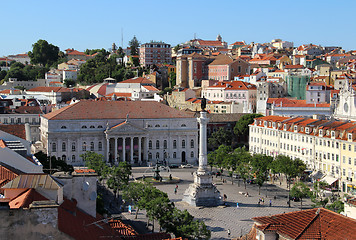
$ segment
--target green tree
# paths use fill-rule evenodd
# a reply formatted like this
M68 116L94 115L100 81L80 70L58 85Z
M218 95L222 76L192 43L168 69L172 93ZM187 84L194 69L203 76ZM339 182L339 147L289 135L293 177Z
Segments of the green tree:
M88 168L92 169L98 174L99 178L100 182L101 181L106 178L106 177L108 170L108 166L107 166L105 161L104 160L104 156L100 154L93 152L88 151L88 152L85 153L80 155L80 157L84 160L85 164Z
M293 197L300 198L300 202L301 204L300 208L302 211L302 205L303 199L310 196L311 194L309 187L307 186L302 182L299 182L295 184L290 191L290 196Z
M128 202L130 202L137 207L136 216L135 214L135 219L137 219L138 211L144 209L145 206L139 203L144 196L143 197L143 193L148 193L144 190L148 189L152 189L153 188L149 183L145 182L141 183L142 182L131 182L125 187L122 195L123 199L124 199Z
M231 132L222 127L219 128L219 129L211 134L211 137L208 138L208 148L212 150L214 150L218 148L219 146L224 145L231 146L233 137Z
M131 51L131 55L138 55L138 49L140 45L140 43L137 39L135 35L129 42L129 46Z
M57 171L72 172L74 171L73 166L66 163L66 162L59 158L57 158L54 156L48 157L47 154L46 154L41 151L35 154L36 158L40 161L43 166L44 172L49 174Z
M326 206L326 208L335 212L340 213L344 211L344 202L340 200L337 200L332 203Z
M174 72L170 72L169 75L169 85L172 89L176 84L176 73Z
M131 176L131 166L129 163L125 162L120 162L118 166L112 166L112 167L108 169L107 174L108 172L107 179L107 186L111 189L112 189L116 197L118 197L119 191L123 189L124 189L124 187L128 185L130 174Z
M76 81L71 79L65 79L64 82L65 86L68 87L74 87L76 85Z
M215 150L215 160L214 165L219 168L220 172L222 173L225 166L225 159L232 150L233 149L229 146L224 145L220 145L218 149ZM222 179L222 175L221 173L221 177Z
M50 66L59 59L59 49L57 46L50 44L45 40L40 39L35 43L32 45L33 47L32 51L28 52L28 54L30 58L32 64L40 64L43 66Z
M7 76L7 71L3 70L1 70L0 73L0 80L6 79L5 78L6 74Z
M179 50L183 47L179 44L177 44L173 49L176 54L178 51Z
M241 117L236 123L234 130L235 135L242 141L248 142L249 136L249 125L253 123L255 118L261 117L264 115L252 113L254 114L247 114Z
M259 193L260 195L260 190L264 182L267 181L268 177L269 167L273 160L273 158L272 157L260 154L256 154L252 156L251 163L253 173L255 174L256 182L258 184L259 188Z

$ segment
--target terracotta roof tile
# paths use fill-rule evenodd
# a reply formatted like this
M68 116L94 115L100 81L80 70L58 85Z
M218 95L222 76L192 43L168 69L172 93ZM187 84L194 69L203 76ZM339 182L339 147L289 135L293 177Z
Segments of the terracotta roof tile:
M154 83L146 78L142 77L137 77L129 79L119 82L122 83L134 83L149 84L154 85Z
M6 125L0 124L0 130L10 134L26 140L26 135L25 126L24 124L12 125Z
M34 201L44 201L48 200L48 199L36 191L35 189L31 188L29 189L28 189L24 192L11 200L9 203L10 209L27 208L28 208L30 204Z
M191 114L174 109L164 104L152 101L99 101L81 100L81 101L65 107L53 112L43 115L43 117L51 120L88 119L126 119L126 115L129 114L129 117L135 119L146 119L169 118L190 118L194 116Z
M254 221L264 225L263 231L271 230L288 239L353 239L356 228L356 220L331 211L323 208L317 208L313 209L298 211L270 216L253 218Z

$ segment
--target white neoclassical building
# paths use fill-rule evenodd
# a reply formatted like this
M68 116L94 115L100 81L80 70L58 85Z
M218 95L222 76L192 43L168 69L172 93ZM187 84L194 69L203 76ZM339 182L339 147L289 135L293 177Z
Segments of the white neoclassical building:
M169 164L176 164L187 163L196 164L198 157L198 128L197 121L193 114L177 110L157 102L127 101L97 101L83 100L41 117L41 140L48 154L60 158L73 165L84 165L84 160L79 156L88 151L93 151L103 155L106 161L114 164L120 161L127 161L133 164L141 164L161 162Z

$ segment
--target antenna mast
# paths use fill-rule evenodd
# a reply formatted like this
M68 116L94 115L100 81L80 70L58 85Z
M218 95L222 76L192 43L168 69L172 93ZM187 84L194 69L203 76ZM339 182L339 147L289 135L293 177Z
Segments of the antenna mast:
M123 50L123 29L122 27L121 30L121 44L122 46L121 46Z

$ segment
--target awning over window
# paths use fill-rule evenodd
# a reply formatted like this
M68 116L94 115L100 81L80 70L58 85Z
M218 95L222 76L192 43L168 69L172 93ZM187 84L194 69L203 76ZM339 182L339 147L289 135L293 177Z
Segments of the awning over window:
M329 185L331 185L337 181L338 179L331 176L328 176L328 175L319 180L325 182Z

